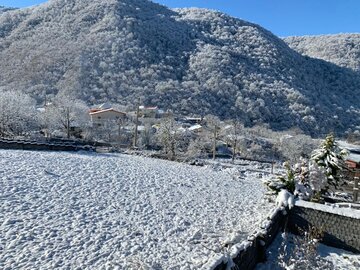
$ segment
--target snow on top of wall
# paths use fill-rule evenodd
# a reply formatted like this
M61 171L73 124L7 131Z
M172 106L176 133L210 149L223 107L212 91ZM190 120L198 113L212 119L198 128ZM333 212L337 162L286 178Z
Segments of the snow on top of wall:
M296 206L301 207L312 209L320 211L334 214L348 217L358 219L360 219L360 210L355 209L351 208L341 208L335 205L331 205L331 206L317 203L309 202L301 200L298 200L294 202Z

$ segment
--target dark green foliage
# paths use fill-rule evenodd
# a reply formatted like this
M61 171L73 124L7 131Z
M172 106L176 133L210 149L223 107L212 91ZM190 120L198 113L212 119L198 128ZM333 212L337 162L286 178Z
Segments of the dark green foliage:
M290 192L290 193L294 194L295 188L295 173L288 162L285 162L284 166L286 170L286 176L279 177L280 181L284 183L284 188Z

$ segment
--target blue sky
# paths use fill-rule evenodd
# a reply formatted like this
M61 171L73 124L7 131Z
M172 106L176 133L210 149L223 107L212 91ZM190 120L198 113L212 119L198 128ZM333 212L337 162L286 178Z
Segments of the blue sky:
M219 10L236 17L259 24L279 36L306 35L341 33L351 33L360 32L360 0L245 0L152 0L170 7L201 7ZM0 0L0 5L20 7L24 7L45 2L45 0Z

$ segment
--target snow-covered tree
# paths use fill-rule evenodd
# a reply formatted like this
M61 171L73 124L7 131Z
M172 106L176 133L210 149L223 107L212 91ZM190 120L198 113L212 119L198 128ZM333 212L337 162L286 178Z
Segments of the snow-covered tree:
M232 119L234 120L229 121L227 126L225 126L222 130L222 136L227 143L227 144L231 146L232 150L232 161L233 163L238 152L240 147L239 146L240 133L241 131L244 127L240 122L240 121L236 119Z
M161 121L159 130L157 132L157 138L159 143L163 149L164 153L167 155L170 160L174 160L176 156L177 150L177 146L179 142L179 137L178 128L176 123L173 117L170 117L166 118Z
M345 158L347 154L347 150L341 150L336 143L334 135L330 133L322 143L319 148L315 150L312 154L311 159L318 167L324 171L327 180L325 185L320 192L325 193L331 188L337 189L346 184L342 177L342 173L346 167L345 164ZM323 182L322 176L318 181ZM318 186L323 186L319 184Z
M220 125L221 123L219 118L215 116L211 115L208 115L205 117L206 125L212 135L212 158L215 159L216 155L216 151L218 136L219 138L220 129Z
M47 106L44 117L44 121L46 121L46 125L50 132L57 130L61 130L65 132L67 138L70 138L71 134L71 127L75 126L84 129L89 126L89 110L86 104L80 100L66 96L57 96L52 102L51 104Z
M143 148L150 148L154 145L154 141L155 131L151 124L149 123L148 123L144 125L144 128L141 132L139 138L139 145Z
M191 140L188 146L186 153L186 157L190 158L191 159L198 158L202 158L206 157L207 149L206 150L206 145L203 139L203 138L200 137L193 140Z
M36 109L36 103L34 99L23 93L19 91L8 91L4 92L0 92L0 136L6 136L23 135L37 129L39 125L38 120L38 115Z

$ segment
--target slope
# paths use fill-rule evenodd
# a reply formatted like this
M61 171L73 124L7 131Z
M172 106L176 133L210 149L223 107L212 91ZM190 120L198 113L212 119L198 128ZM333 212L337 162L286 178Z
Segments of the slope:
M340 66L349 68L354 70L360 72L360 34L339 34L335 35L324 35L314 36L292 37L288 37L283 40L292 48L302 54L312 57L328 61Z
M183 114L215 114L222 118L240 117L246 125L267 123L274 129L285 129L296 126L311 134L333 131L342 132L346 129L355 129L359 119L360 90L360 78L357 73L320 60L305 57L289 48L285 42L259 26L213 11L201 9L182 9L170 10L163 6L144 0L71 0L66 1L54 0L36 7L6 12L0 16L0 90L18 89L27 92L41 101L47 94L48 98L60 94L76 96L91 104L108 101L131 105L139 97L146 105L157 105Z

